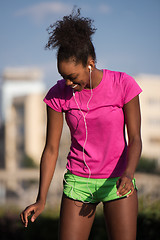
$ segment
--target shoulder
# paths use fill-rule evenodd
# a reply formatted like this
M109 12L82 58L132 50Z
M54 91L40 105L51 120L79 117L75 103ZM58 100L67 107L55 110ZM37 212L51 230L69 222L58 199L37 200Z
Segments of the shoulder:
M126 74L124 72L116 71L105 69L103 69L103 70L105 74L106 78L108 78L114 82L120 83L125 76Z
M72 95L72 89L70 87L66 86L65 81L64 79L57 81L57 83L52 87L51 87L43 100L47 105L56 111L60 112L66 109L65 107L66 103L66 101L70 99Z
M109 85L107 87L109 86L110 91L112 91L116 97L119 96L120 96L122 101L122 105L126 104L128 102L137 95L142 92L142 90L137 83L135 79L131 76L124 72L117 71L105 70L105 75L107 80L107 84L105 85Z
M124 72L118 71L114 71L106 69L102 70L105 72L106 78L110 79L110 81L112 81L114 83L122 85L127 83L131 83L135 82L135 79L130 75Z
M55 92L59 92L59 90L63 90L65 87L65 80L63 79L59 80L58 80L56 84L51 87L48 92L48 93L52 94L51 93Z
M65 81L64 79L60 79L62 80L58 80L56 84L50 88L46 96L46 98L64 98L69 94L71 90L70 87L66 86Z
M105 80L108 87L113 88L113 89L118 88L118 89L121 88L125 78L128 76L130 76L126 74L126 73L118 71L114 71L106 69L103 70L103 71L105 75L104 78L105 76Z

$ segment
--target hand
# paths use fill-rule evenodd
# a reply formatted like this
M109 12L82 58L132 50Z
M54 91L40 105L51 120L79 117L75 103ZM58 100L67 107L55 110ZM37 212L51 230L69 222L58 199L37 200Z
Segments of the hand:
M31 220L31 222L34 222L35 220L40 214L44 209L45 205L44 203L37 201L37 202L25 208L20 215L20 217L22 221L22 222L26 228L28 225L28 218L31 214L32 215Z
M118 179L117 184L117 195L121 196L119 197L123 196L128 193L127 197L129 197L134 191L134 186L133 184L131 175L125 173Z

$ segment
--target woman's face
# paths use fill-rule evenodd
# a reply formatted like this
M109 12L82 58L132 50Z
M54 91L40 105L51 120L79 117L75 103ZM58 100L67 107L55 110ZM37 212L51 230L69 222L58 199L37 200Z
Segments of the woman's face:
M88 65L85 68L81 63L77 64L76 64L74 60L70 60L66 61L63 61L58 64L58 70L60 74L66 81L66 85L71 87L73 89L77 91L81 91L86 88L90 88L90 75Z

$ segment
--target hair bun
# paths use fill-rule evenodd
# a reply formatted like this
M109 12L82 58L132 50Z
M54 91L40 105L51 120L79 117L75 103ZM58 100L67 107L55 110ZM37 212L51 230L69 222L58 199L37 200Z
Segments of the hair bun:
M81 45L85 42L87 41L91 41L91 36L95 33L96 29L95 27L92 27L93 20L92 20L88 18L80 17L80 9L77 9L77 13L74 8L71 14L63 17L63 20L58 21L52 25L51 24L47 30L49 35L49 38L48 42L45 47L49 49L52 49L58 47L72 46L73 48L77 46L77 45Z

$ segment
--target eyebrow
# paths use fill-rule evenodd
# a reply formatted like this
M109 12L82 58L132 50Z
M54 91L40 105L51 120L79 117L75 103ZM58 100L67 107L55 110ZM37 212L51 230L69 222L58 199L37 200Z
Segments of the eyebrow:
M72 76L76 73L73 73L68 75L64 75L62 74L63 79L64 78L75 78L79 75L77 74L76 76Z

